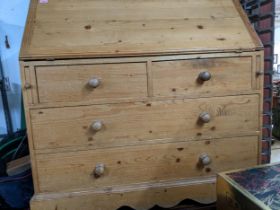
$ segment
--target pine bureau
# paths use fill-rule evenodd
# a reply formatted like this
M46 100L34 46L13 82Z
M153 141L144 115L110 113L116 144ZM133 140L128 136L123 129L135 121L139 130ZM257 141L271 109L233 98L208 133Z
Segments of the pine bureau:
M252 166L259 163L261 146L262 104L263 80L263 48L237 0L81 0L57 0L42 1L32 0L20 56L24 101L27 123L35 191L35 195L31 201L31 210L112 210L127 206L140 210L144 210L154 206L171 207L188 198L203 203L215 202L215 187L216 173L227 170Z

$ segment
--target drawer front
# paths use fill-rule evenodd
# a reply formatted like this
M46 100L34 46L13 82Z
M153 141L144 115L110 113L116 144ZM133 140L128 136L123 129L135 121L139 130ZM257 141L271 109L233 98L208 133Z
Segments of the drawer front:
M147 96L147 86L146 63L124 63L122 64L110 64L88 65L75 65L53 66L42 66L36 67L36 72L38 92L39 102L41 103L64 102L84 102L97 100L101 99L104 100L108 99L109 100L122 98L145 97Z
M76 107L55 108L36 110L31 110L31 119L33 131L33 136L35 149L58 148L71 146L75 147L79 146L99 148L120 146L142 144L148 141L163 141L171 139L171 141L182 140L194 140L241 135L250 132L254 134L259 130L259 95L245 95L243 96L235 96L182 100L176 100L158 101L147 103L142 102L99 105Z
M252 57L237 57L235 58L225 58L182 60L171 61L155 62L152 63L153 85L155 96L174 96L179 95L194 96L214 96L232 94L252 90Z
M196 141L138 146L96 150L79 151L51 154L43 154L37 155L37 168L39 180L39 188L41 192L65 191L84 188L94 187L97 189L112 186L146 182L154 182L162 180L174 180L214 175L218 172L239 168L248 167L257 164L258 154L258 136L243 137Z

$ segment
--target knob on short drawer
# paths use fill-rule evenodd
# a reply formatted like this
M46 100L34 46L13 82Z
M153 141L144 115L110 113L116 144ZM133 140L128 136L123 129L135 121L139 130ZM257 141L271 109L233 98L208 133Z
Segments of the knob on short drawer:
M199 158L199 162L204 166L209 165L211 163L211 159L208 154L204 153L202 154L201 154Z
M95 77L93 78L88 81L88 85L92 88L98 88L96 87L100 86L101 82L101 79Z
M207 81L211 79L211 74L207 71L203 71L205 72L201 72L199 75L199 79L202 81Z
M24 85L24 89L31 89L32 87L33 86L29 83L25 83Z
M103 175L105 171L105 165L102 163L100 163L96 165L94 171L94 175L95 177L99 177Z
M207 112L202 112L199 116L199 120L204 123L209 123L211 119L211 117L209 113Z
M100 120L93 122L91 126L92 130L98 132L96 131L100 131L103 127L103 125L102 121L98 121Z

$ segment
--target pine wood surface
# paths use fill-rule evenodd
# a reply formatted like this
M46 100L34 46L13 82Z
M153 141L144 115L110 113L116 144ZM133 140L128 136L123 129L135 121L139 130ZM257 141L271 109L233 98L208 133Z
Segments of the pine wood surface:
M46 210L66 209L69 210L92 210L90 209L99 210L107 209L116 210L121 206L125 206L140 210L147 210L157 205L166 208L174 207L187 197L201 203L212 203L216 200L215 191L216 185L215 187L214 179L206 179L191 183L187 181L181 181L159 184L156 186L143 186L134 190L129 189L103 194L105 193L97 193L90 191L78 191L74 193L56 193L38 194L34 196L31 202L31 209Z
M178 205L182 200L189 199L205 204L213 203L216 199L216 173L221 171L251 166L260 163L261 144L263 69L263 55L262 46L237 0L147 0L143 1L118 0L48 1L47 5L32 0L20 57L24 100L35 194L31 202L31 210L108 210L117 209L123 206L129 206L139 210L146 210L156 205L168 208ZM101 82L99 86L93 89L87 85L91 78L99 78ZM201 72L211 73L210 81L201 82L198 78ZM210 123L202 123L200 117L205 111L210 117ZM101 121L101 129L97 132L92 130L92 122ZM101 165L100 176L96 177L96 168ZM200 158L206 156L206 163Z
M107 64L85 65L48 66L41 66L36 68L37 81L38 87L39 103L56 102L79 102L102 99L110 101L114 100L114 98L128 98L147 97L147 88L146 63L120 63L118 64ZM94 77L100 79L101 83L97 88L89 87L88 82Z
M260 100L258 95L245 95L243 96L233 96L212 98L209 105L209 99L177 100L171 100L145 103L139 102L75 107L53 108L48 109L32 110L30 114L32 125L34 141L34 149L52 149L66 147L81 147L104 148L131 145L137 145L150 142L179 141L185 140L186 141L219 138L217 137L238 136L246 134L260 134L259 121L254 118L259 115L258 109ZM211 122L203 124L197 121L202 112L208 112L211 117ZM101 121L104 127L98 132L93 131L91 125L96 121Z
M97 104L103 104L124 102L147 101L151 101L175 98L191 98L221 96L258 93L260 88L261 73L260 52L249 53L247 52L237 53L202 54L192 55L164 56L146 57L124 58L67 60L26 62L22 62L22 65L28 67L24 72L24 83L30 85L30 88L26 89L28 96L28 103L30 107L38 108L70 106ZM208 71L212 76L211 80L206 82L201 83L198 79L199 74L204 71ZM94 77L101 79L101 85L94 89L88 87L88 81Z
M50 1L46 4L42 4L35 0L31 0L29 19L26 29L20 56L22 60L29 60L67 58L74 58L120 56L178 53L198 53L204 51L211 52L244 50L250 51L262 47L256 35L252 32L240 5L238 0L214 0L210 1L200 0L183 0L164 1L160 0L152 1L108 0L100 1L96 0L70 1L63 0L57 1Z
M203 203L210 203L215 201L215 187L209 188L209 182L202 177L224 170L257 164L259 159L261 132L260 134L261 118L260 111L262 104L262 98L260 90L262 90L262 75L257 73L262 71L262 53L257 52L241 58L246 64L251 66L250 82L246 87L243 94L227 96L218 93L218 97L211 96L199 98L199 95L188 96L170 95L163 97L155 97L152 67L152 62L148 60L147 65L147 99L120 101L109 103L100 102L96 103L79 101L75 104L67 103L63 107L58 103L52 107L47 103L40 105L36 68L43 68L53 62L22 62L22 76L24 81L31 83L31 87L24 89L25 106L31 108L26 110L29 134L34 181L36 193L31 205L33 210L64 208L69 210L76 209L81 205L85 210L94 205L98 209L112 209L125 205L130 205L140 209L147 209L157 204L167 207L175 206L180 201L186 198L192 199ZM223 160L211 155L213 162L201 171L191 170L191 163L196 168L199 154L205 152L212 155L210 147L221 142L218 138L223 138L236 135L235 139L214 147L213 154L226 158ZM110 172L114 174L107 180L102 176L100 184L92 181L92 175L95 165L101 162L106 164L109 160ZM144 160L143 167L135 168L130 164L126 167L118 169L121 162L112 162L113 159L119 159L125 155L129 158L123 162L130 163L134 156L137 160ZM88 128L95 119L103 120L105 126L103 130L94 134ZM200 113L206 110L213 117L209 124L199 125L197 120ZM182 157L175 158L176 154L169 159L165 154L179 151L182 148L188 148ZM172 192L173 198L165 194L164 189L168 186ZM158 186L162 189L163 195L156 198L153 194L158 195ZM60 61L54 63L53 71L57 71L57 63L65 63L69 61ZM119 199L119 192L126 192L125 199ZM123 129L129 136L123 137ZM168 161L176 161L168 167ZM175 55L172 60L181 60ZM245 137L249 135L256 135L255 138ZM189 141L185 136L194 136ZM109 175L106 167L104 176ZM153 168L159 175L152 174ZM162 57L168 62L170 57ZM196 155L192 155L191 151L197 151ZM105 199L110 195L110 203ZM164 161L162 166L157 160ZM250 154L248 148L254 149ZM132 146L136 150L129 151ZM216 182L213 178L211 186ZM115 63L114 59L107 62ZM244 144L247 138L248 146ZM115 183L120 183L114 189ZM107 186L103 191L101 186ZM232 164L225 164L227 160ZM228 144L229 151L225 149ZM174 179L180 179L179 183ZM187 180L180 180L187 177Z
M233 94L241 91L253 89L251 76L252 72L252 57L248 56L249 57L219 58L184 60L177 60L157 62L152 62L153 87L154 93L153 91L154 96L164 96L187 95L196 95L201 97L213 94ZM211 80L203 83L199 83L198 79L198 74L204 70L207 70L212 76ZM230 74L227 72L234 72L234 74Z
M209 176L233 168L237 168L257 165L258 147L258 136L250 136L248 137L242 137L223 139L217 139L210 141L199 141L183 142L151 145L147 146L127 147L116 148L100 150L91 150L49 154L37 155L37 161L38 165L37 169L39 177L39 186L40 192L56 192L83 189L91 187L97 190L105 190L114 186L118 186L149 182L153 183L162 180L177 180L195 177ZM211 159L212 164L208 166L199 165L199 156L206 151ZM100 177L94 177L94 167L101 162L105 165L105 173ZM236 157L235 151L239 151L238 157ZM223 150L218 150L223 146Z
M259 145L261 120L260 109L262 105L261 88L262 75L256 72L262 71L262 53L241 53L236 55L247 55L240 58L232 55L231 59L239 59L244 62L246 66L251 66L249 83L241 95L224 96L221 92L219 96L201 98L197 95L190 96L168 95L164 97L155 97L152 68L152 61L147 61L147 92L152 94L148 94L147 99L136 101L133 98L127 101L117 100L112 103L99 102L95 103L81 101L63 106L56 102L54 107L48 105L48 103L40 104L36 70L48 66L52 61L38 62L22 62L22 74L23 80L32 84L30 88L24 89L25 106L31 108L26 110L29 134L34 181L36 193L31 203L32 209L49 209L64 208L73 210L85 204L84 209L90 209L93 204L100 209L110 209L128 204L137 208L147 209L157 204L167 207L175 206L180 201L186 198L192 199L203 203L210 203L215 201L215 188L209 188L203 176L213 175L219 171L251 165L258 163L260 149ZM110 154L117 159L127 153L128 158L125 162L129 163L134 158L141 160L147 160L153 166L146 169L142 167L133 169L132 164L118 170L119 162L109 161L110 170L114 175L100 184L92 183L92 175L95 165L100 162L107 162L105 158L110 158ZM196 170L191 171L191 163L196 168L199 154L205 151L210 154L210 147L219 143L219 138L236 135L235 140L225 140L222 146L216 146L213 154L224 157L224 161L214 155L213 162L200 172ZM158 193L158 186L157 181L163 182L160 188L164 189L168 186L172 191L173 199L166 195L151 199L142 196L151 193ZM104 119L105 129L93 135L88 128L95 119ZM209 124L197 125L198 114L206 110L214 117ZM179 148L188 148L182 157L175 158L176 154L169 159L164 155L172 151L171 145L176 145L173 150L179 153L178 149L181 144L194 146L183 146ZM112 190L115 182L124 184L117 186L117 192L126 192L129 196L122 200ZM180 179L188 175L191 177L178 183L167 184L165 180ZM170 62L169 58L175 62L181 58L180 56L166 56L161 62ZM161 165L157 160L165 160L175 161L168 169L166 161ZM69 61L56 61L52 71L57 71L57 64L69 63ZM151 172L153 167L160 173L156 176ZM113 63L117 67L115 59L109 59L107 63ZM129 149L133 144L136 150L130 153ZM115 202L108 202L105 198L109 196ZM222 54L220 60L228 61L223 57L230 54ZM122 130L126 130L127 138L122 135ZM255 148L252 153L248 153L248 148ZM225 145L231 144L229 150L225 150ZM99 159L97 154L104 155L104 159ZM195 155L190 152L200 148ZM188 139L184 137L193 135L193 139ZM245 137L249 135L256 135L255 138ZM248 139L248 146L244 145L246 141L242 139ZM71 159L71 153L78 158ZM142 193L138 194L138 189L143 189ZM135 157L137 150L140 158ZM233 165L224 163L229 160ZM178 190L176 186L182 188L182 192ZM107 187L102 192L102 185ZM74 160L87 161L80 163ZM197 176L198 181L191 178ZM196 58L199 64L201 58ZM236 158L237 150L240 155ZM159 149L167 145L166 149ZM145 152L149 156L145 159ZM105 175L109 172L105 168ZM136 179L135 174L141 176ZM125 187L129 182L131 186ZM208 142L213 142L207 147ZM193 124L189 123L192 118ZM204 65L200 70L204 70ZM149 153L149 149L154 152ZM214 178L211 183L215 183ZM242 62L238 65L243 66ZM184 163L181 167L177 166ZM243 124L239 122L247 122Z

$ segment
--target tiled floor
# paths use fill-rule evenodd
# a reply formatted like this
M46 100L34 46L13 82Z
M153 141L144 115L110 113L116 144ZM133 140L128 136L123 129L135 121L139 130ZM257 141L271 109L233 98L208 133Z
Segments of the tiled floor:
M272 146L271 157L271 163L280 162L280 140L275 140Z

